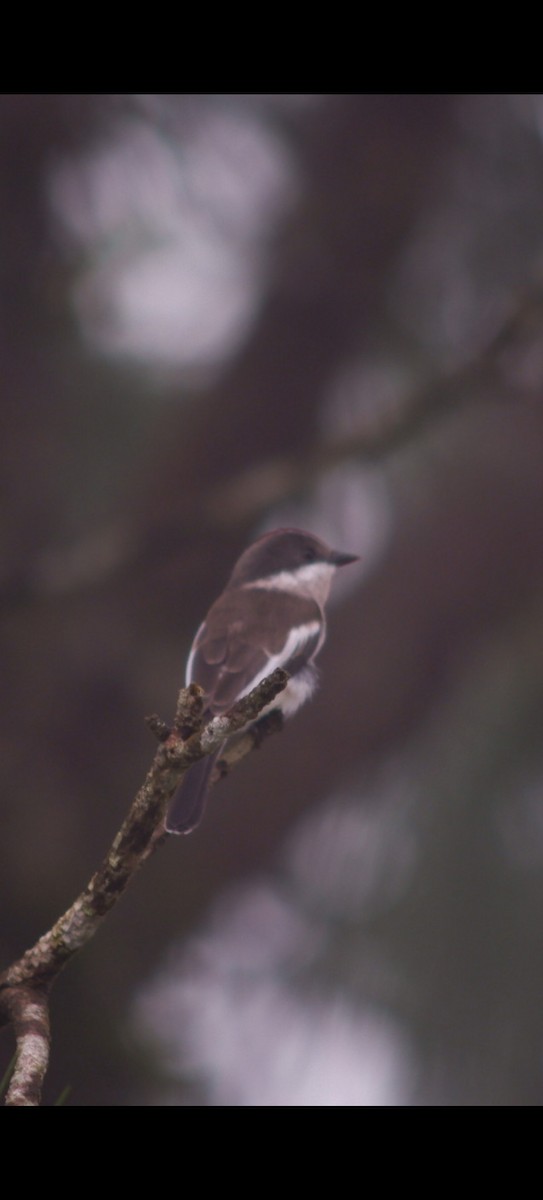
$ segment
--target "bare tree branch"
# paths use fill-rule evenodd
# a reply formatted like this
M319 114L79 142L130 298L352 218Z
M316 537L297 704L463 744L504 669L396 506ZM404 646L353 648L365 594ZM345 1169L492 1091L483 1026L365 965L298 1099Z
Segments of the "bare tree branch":
M48 996L46 990L22 986L7 989L2 1006L8 1014L14 1029L16 1044L15 1064L9 1088L6 1095L5 1106L39 1106L42 1086L49 1062L50 1040L50 1030Z
M259 748L265 738L273 733L280 732L283 727L283 716L278 708L264 716L243 733L230 741L227 745L223 754L216 764L211 781L213 783L227 775L233 767L237 764L253 750Z
M17 1043L16 1062L6 1100L7 1106L36 1106L40 1104L41 1090L49 1060L49 993L61 969L94 935L106 915L118 900L140 867L165 839L164 819L168 803L186 770L201 758L214 752L225 740L240 732L262 712L286 686L289 676L283 669L277 669L223 715L214 717L202 728L203 694L198 685L192 684L180 692L173 729L169 730L156 716L148 720L159 739L159 744L150 770L104 861L84 890L50 930L0 975L0 1024L12 1023ZM239 747L245 743L245 754L264 736L261 730L259 735L242 735ZM277 729L277 723L269 722L267 733ZM229 765L244 755L229 759Z

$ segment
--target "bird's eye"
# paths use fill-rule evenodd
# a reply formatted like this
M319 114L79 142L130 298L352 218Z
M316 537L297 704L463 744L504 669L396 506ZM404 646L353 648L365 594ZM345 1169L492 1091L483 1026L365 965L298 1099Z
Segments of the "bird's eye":
M316 561L316 552L313 548L309 547L304 550L303 558L306 562L310 563Z

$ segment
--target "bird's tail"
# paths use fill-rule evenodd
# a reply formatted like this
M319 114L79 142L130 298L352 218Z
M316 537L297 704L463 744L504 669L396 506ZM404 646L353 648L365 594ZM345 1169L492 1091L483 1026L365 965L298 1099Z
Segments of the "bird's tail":
M194 764L186 774L180 786L175 793L170 803L165 826L167 833L186 834L192 831L200 822L204 812L209 784L212 771L220 751L219 749L215 754L209 755Z

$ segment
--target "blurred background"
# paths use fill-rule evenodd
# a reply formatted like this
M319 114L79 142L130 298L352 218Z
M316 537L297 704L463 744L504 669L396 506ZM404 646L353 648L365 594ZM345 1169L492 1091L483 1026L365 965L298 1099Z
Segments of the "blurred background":
M149 862L93 942L58 981L53 998L53 1062L44 1102L51 1105L67 1084L73 1106L525 1106L543 1102L543 960L543 96L521 94L5 94L0 98L1 520L1 959L6 964L34 941L71 902L101 860L146 772L156 747L143 721L150 711L171 719L193 633L244 546L265 529L297 524L362 557L336 581L318 695L288 727L214 789L203 825L189 838L173 839ZM1 1061L11 1058L12 1042L2 1035Z

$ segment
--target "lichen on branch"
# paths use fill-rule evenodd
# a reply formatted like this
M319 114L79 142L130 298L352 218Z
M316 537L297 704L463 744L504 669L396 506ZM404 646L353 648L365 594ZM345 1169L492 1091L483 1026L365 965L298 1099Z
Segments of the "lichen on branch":
M5 1102L7 1106L38 1106L49 1057L49 993L61 969L94 935L105 916L119 899L138 870L165 839L164 820L168 804L186 770L203 757L216 751L224 741L243 731L237 753L228 760L231 766L258 744L262 737L280 728L280 722L269 721L273 713L258 721L258 717L288 684L288 672L278 668L224 714L203 723L203 692L195 683L181 690L172 729L154 715L147 722L159 742L151 768L103 862L71 906L40 939L0 975L0 1023L13 1025L17 1047L15 1065ZM254 721L263 727L258 734L246 730Z

